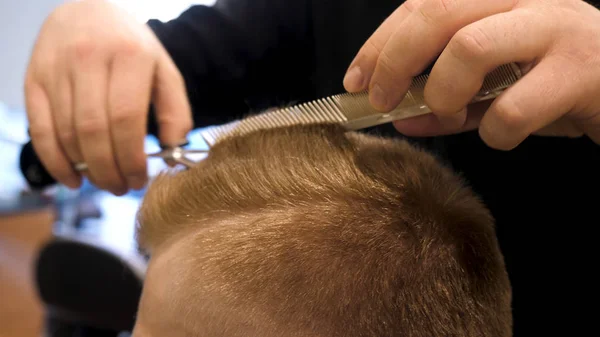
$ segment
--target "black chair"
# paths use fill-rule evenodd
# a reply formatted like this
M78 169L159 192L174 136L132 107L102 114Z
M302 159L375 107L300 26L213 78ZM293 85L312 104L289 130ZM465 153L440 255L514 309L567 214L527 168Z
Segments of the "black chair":
M105 247L72 237L57 237L48 243L40 250L35 268L35 279L39 295L47 310L46 335L50 337L109 337L125 336L132 331L142 288L145 265L142 260L137 260Z

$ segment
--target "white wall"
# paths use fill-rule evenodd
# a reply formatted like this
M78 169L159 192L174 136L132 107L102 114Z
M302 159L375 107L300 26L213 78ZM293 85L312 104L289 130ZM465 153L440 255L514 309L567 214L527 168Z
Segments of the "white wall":
M10 107L20 109L25 105L22 91L24 74L31 50L39 30L47 15L56 7L66 1L63 0L0 0L0 102L4 103ZM167 20L175 17L192 4L212 4L215 0L112 0L134 13L140 21L144 22L150 18L157 18L163 20Z
M52 9L61 4L64 0L0 0L0 101L12 107L23 107L22 82L30 52L38 32L46 16L50 13Z

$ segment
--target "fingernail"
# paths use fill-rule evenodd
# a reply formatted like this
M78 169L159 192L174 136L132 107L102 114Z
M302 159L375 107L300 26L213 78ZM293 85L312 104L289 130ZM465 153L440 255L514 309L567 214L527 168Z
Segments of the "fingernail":
M375 84L370 91L370 95L371 103L375 108L380 110L384 110L388 107L387 106L388 99L386 94L381 87L377 84Z
M133 189L137 190L141 189L145 186L146 182L146 178L144 177L139 176L135 175L137 176L128 176L127 179L128 186Z
M79 176L78 180L77 178L73 178L68 180L64 182L64 185L70 189L79 189L82 183L82 180Z
M363 83L364 79L362 72L359 66L355 66L349 70L346 75L343 82L345 89L352 92L362 90L364 85Z
M112 190L113 195L120 197L125 195L128 192L127 189L117 189L113 191Z

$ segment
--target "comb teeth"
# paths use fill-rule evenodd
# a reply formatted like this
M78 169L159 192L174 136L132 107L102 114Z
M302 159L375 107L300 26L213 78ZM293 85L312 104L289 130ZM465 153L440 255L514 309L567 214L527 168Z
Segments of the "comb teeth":
M339 97L356 94L340 94L293 106L276 110L269 111L240 120L220 126L210 128L200 133L209 146L211 146L226 137L239 136L261 129L282 127L296 125L304 125L322 123L343 123L349 121L343 113L344 107L343 101Z
M389 122L393 120L411 117L427 113L431 111L425 106L423 94L428 75L422 75L414 78L410 88L399 106L389 113L382 113L374 109L369 102L368 92L338 94L293 106L265 112L223 125L209 128L200 133L209 147L226 138L244 135L258 130L297 125L335 123L344 125L348 130L354 130ZM508 64L499 67L486 76L480 91L474 98L473 102L494 98L520 78L521 74L519 67L514 64Z
M487 76L484 81L478 95L477 95L475 100L479 97L489 94L489 93L505 89L517 81L521 76L521 71L517 64L510 64L499 67Z

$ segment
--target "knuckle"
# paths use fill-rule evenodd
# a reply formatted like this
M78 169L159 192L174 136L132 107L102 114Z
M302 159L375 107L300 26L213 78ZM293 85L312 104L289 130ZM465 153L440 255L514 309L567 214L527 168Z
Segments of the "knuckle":
M96 53L97 47L97 42L92 36L88 35L82 35L74 40L70 46L69 51L75 61L80 62L84 62L88 60Z
M141 39L128 38L124 38L118 41L117 41L114 48L120 54L126 56L136 56L143 55L148 53L150 49L148 45Z
M457 8L458 2L457 0L440 0L438 1L441 12L443 12L445 14L451 13Z
M420 1L418 0L407 0L402 5L408 13L413 13L417 11L420 6Z
M409 77L416 76L415 72L407 72L401 67L400 63L394 60L389 53L383 51L379 57L371 80L371 84L379 84L384 91L388 91L403 92L404 90L408 90L408 86L411 82Z
M365 45L363 52L368 53L378 54L382 52L382 50L381 46L378 45L373 38L369 38L371 39L368 39Z
M379 56L378 63L380 67L384 70L386 74L389 74L389 76L393 76L393 74L395 74L399 72L399 70L397 66L397 62L394 62L394 60L389 54L386 50L382 50Z
M492 41L484 31L477 27L467 27L458 31L451 40L448 46L449 50L456 58L464 60L468 62L472 60L478 60L485 57L491 53L493 45Z
M77 139L75 132L70 128L66 128L64 129L59 131L58 133L58 137L62 144L66 145L70 145L75 143Z
M417 10L420 16L423 21L424 22L428 24L432 24L436 22L437 21L434 15L424 7L422 6L420 6Z
M77 127L78 133L85 137L89 136L93 136L104 133L108 131L108 126L99 118L88 118L83 119L77 123Z
M118 126L125 126L132 125L142 117L141 113L132 106L125 106L120 108L116 108L111 117L111 124Z
M426 0L416 9L423 21L429 24L438 24L439 21L444 21L456 10L458 2L457 0Z

